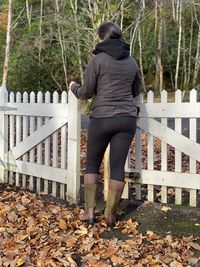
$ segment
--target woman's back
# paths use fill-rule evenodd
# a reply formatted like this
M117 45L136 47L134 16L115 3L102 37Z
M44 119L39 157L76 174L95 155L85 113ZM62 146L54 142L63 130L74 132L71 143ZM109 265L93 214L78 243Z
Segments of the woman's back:
M129 54L129 47L123 42L119 40L108 40L105 45L105 42L100 43L99 51L96 56L92 59L93 63L91 65L95 68L95 72L97 76L96 93L94 97L93 102L91 109L91 117L109 117L122 115L126 115L135 116L136 112L134 105L133 92L133 86L135 78L139 70L137 64L133 58Z

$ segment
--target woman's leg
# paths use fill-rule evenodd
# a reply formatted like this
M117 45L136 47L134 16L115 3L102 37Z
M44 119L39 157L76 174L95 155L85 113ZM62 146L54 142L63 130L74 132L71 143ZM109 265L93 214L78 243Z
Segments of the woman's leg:
M108 120L100 119L91 119L89 125L88 132L87 153L87 157L86 172L84 176L84 191L85 205L84 214L79 217L82 220L89 221L89 223L93 223L95 219L95 215L96 199L98 183L99 174L99 170L105 150L112 137L108 129L105 124Z
M118 206L120 202L124 187L124 169L127 156L131 142L135 134L136 128L136 119L133 117L125 117L123 121L121 121L119 130L122 131L115 134L112 138L110 144L110 173L109 190L105 213L107 224L111 226L115 224L115 214Z

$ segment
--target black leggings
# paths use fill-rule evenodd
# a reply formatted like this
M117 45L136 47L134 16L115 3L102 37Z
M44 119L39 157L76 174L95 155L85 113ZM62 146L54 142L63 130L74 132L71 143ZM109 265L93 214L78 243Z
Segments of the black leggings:
M119 117L105 118L90 118L88 130L87 155L86 173L99 173L99 169L103 158L104 153L109 143L110 143L110 179L121 181L125 180L124 179L124 170L126 159L131 142L135 134L136 130L136 118L129 116L117 116Z

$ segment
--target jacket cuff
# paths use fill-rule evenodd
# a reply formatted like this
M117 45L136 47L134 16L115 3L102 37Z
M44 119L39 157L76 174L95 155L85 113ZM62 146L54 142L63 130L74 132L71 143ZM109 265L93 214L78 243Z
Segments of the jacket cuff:
M78 90L81 86L77 83L76 83L72 85L71 88L72 93L78 98L79 98L78 95Z

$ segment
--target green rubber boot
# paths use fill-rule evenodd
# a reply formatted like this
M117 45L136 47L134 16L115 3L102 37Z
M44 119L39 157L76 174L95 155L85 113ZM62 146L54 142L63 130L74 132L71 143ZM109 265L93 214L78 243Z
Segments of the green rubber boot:
M109 227L113 227L115 225L116 221L116 212L118 207L120 203L121 198L123 191L125 183L123 182L118 181L114 180L110 180L109 183L109 187L108 196L105 209L104 214L106 221L106 222Z
M94 224L95 220L95 216L96 200L98 184L99 175L91 173L92 174L85 174L84 179L84 197L85 203L84 214L83 214L79 216L80 220L86 221L90 223L90 224Z
M98 185L96 184L87 184L84 186L84 190L85 206L84 211L85 221L87 221L91 224L94 224L95 220L95 216L96 198Z

